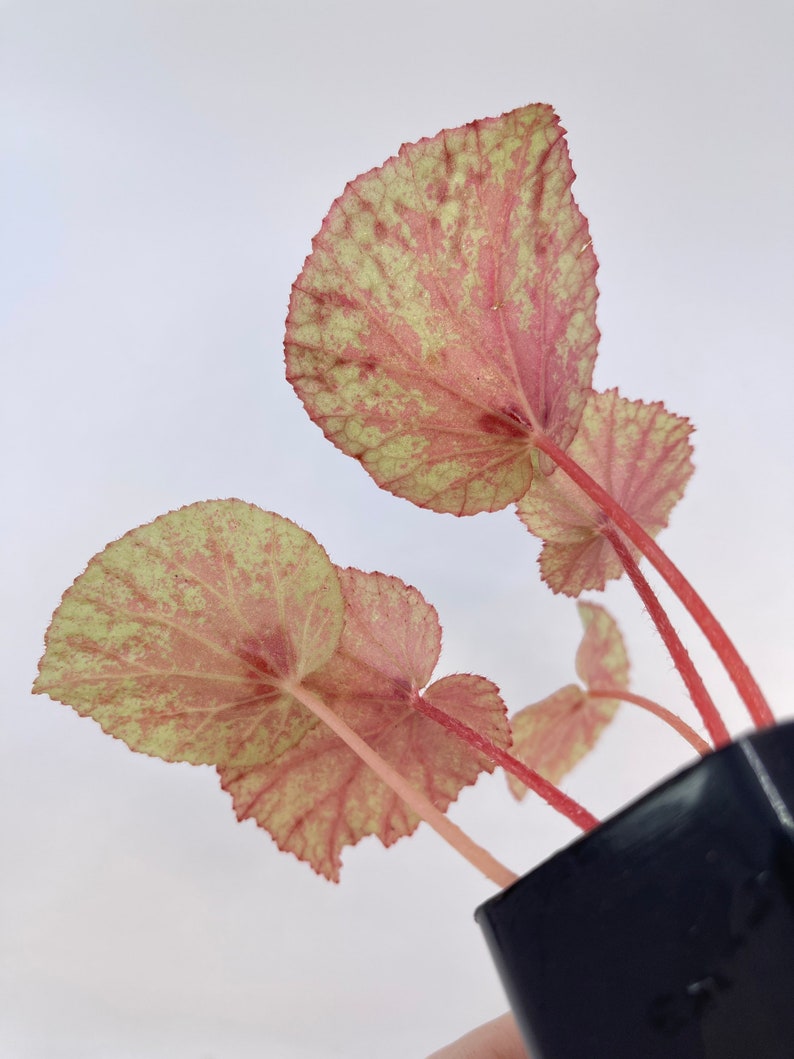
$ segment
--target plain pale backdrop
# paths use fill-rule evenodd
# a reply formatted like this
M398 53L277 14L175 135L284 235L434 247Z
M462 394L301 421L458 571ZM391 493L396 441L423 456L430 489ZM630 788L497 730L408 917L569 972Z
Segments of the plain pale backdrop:
M538 583L535 544L511 512L462 520L425 513L380 491L311 424L283 378L281 345L288 294L325 212L347 181L422 136L535 101L551 102L562 116L598 256L602 342L595 384L666 404L695 422L697 472L662 541L730 630L781 717L792 712L792 290L794 151L792 128L794 15L789 1L493 0L226 2L31 0L0 4L1 277L3 634L0 764L0 1056L4 1059L418 1059L506 1006L471 912L494 888L425 829L388 851L372 838L348 853L338 888L316 877L252 824L238 825L211 769L166 764L135 755L65 707L29 694L46 626L63 590L108 541L167 510L202 498L238 496L293 518L317 535L335 562L394 573L420 588L439 609L446 641L439 673L470 669L498 682L512 711L570 681L580 632L574 606ZM656 722L625 706L596 754L569 777L566 788L598 814L608 813L689 758L686 746ZM451 815L516 870L526 871L575 834L535 799L516 806L496 775L463 794ZM635 689L693 715L640 606L621 583L605 594L630 643ZM747 723L718 666L687 620L681 630L737 732Z

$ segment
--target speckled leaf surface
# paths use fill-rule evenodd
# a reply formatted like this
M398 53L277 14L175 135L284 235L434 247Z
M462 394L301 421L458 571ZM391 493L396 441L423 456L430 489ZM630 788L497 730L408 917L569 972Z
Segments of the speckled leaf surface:
M618 708L618 701L589 697L588 689L624 689L628 687L629 663L623 639L614 620L604 608L592 603L578 603L578 609L585 631L576 656L576 670L586 687L567 685L548 697L518 712L511 720L515 755L554 784L559 784L563 777L593 749ZM509 787L517 798L523 798L528 789L513 777L508 775Z
M444 811L465 785L473 783L482 770L492 771L493 766L456 737L415 710L410 702L429 678L439 654L440 630L434 609L414 589L395 578L352 570L338 571L347 605L345 626L338 650L329 663L306 682L338 715L406 779ZM231 793L239 819L252 817L273 836L280 847L309 862L316 872L338 881L342 849L373 833L387 846L416 829L418 818L332 733L324 727L314 731L277 761L248 769L220 769L223 787ZM505 747L510 739L504 705L494 684L481 677L458 675L439 680L423 692L428 701L485 733Z
M573 439L589 387L598 339L595 316L597 266L586 222L571 196L572 171L563 132L550 106L533 105L404 146L396 157L353 181L331 208L291 295L286 338L287 375L314 420L340 449L359 460L380 486L419 505L460 515L502 508L522 496L531 482L530 426L543 431L563 448Z
M419 818L297 697L305 691L333 711L441 811L490 764L445 729L416 711L412 704L432 675L440 651L441 633L436 612L415 589L392 577L335 568L315 538L290 521L237 500L199 503L168 514L125 535L94 558L66 594L53 617L34 690L70 705L136 750L166 759L215 764L241 818L253 816L276 840L329 878L338 879L341 848L373 833L387 845L416 828ZM504 705L495 686L481 677L455 675L427 687L428 700L506 746L510 738Z
M682 495L693 471L691 437L692 427L688 420L668 412L661 403L646 403L622 398L615 389L589 397L577 433L567 452L653 537L667 525L670 513ZM624 570L609 542L601 534L605 519L599 508L560 470L548 477L537 474L528 493L517 504L518 515L531 532L545 541L539 558L542 577L554 591L575 597L584 590L602 590L608 580L620 577Z
M344 605L335 569L317 540L289 520L237 500L198 503L167 514L125 535L96 556L65 595L52 620L34 690L72 706L136 750L164 758L199 763L268 761L298 742L317 722L313 715L278 688L281 679L300 680L323 665L335 650L342 631Z

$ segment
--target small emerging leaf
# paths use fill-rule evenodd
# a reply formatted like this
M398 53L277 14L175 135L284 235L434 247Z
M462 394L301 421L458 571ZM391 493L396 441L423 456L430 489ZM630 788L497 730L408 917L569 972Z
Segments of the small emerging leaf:
M693 471L690 436L692 428L688 420L668 412L661 403L648 404L622 398L615 389L589 397L577 433L567 452L653 537L666 526L673 507L680 498ZM518 515L531 532L544 540L539 561L542 577L554 591L575 597L585 590L602 590L608 580L620 577L624 569L608 541L601 535L606 516L561 470L548 477L537 473L529 491L517 504Z
M329 660L341 636L344 606L335 569L315 538L288 520L238 500L194 503L132 531L97 555L68 591L54 614L34 690L73 706L78 713L95 718L106 732L124 740L132 749L174 761L218 763L268 761L295 744L318 722L307 710L277 688L279 679L301 680Z
M434 609L411 587L392 577L347 569L338 571L346 602L346 621L338 651L325 667L305 683L395 769L442 810L485 769L492 771L494 767L466 744L415 710L412 699L432 673L440 646L440 631ZM279 846L308 861L317 872L337 881L341 865L340 850L373 833L387 846L416 829L419 820L399 798L323 725L276 761L245 769L225 768L220 770L223 787L231 793L239 819L251 816L276 839ZM502 747L510 743L504 705L494 685L483 678L457 675L433 683L424 694L432 704L484 732Z
M421 506L462 515L502 508L521 497L531 483L530 433L534 426L565 448L574 436L590 384L598 337L595 321L596 263L586 223L570 192L573 175L561 127L550 106L533 105L402 147L396 158L354 180L332 207L292 292L286 335L287 375L313 419L342 451L358 459L380 486Z
M575 662L577 674L588 689L620 688L625 690L629 685L629 662L624 641L616 622L603 607L591 602L578 602L577 607L585 632L577 652Z
M588 689L569 684L545 699L518 712L511 720L515 755L555 785L593 749L604 730L614 716L619 704L616 700L590 697L588 690L628 688L629 665L624 643L616 623L604 608L592 603L578 603L578 609L585 631L576 656L576 670ZM523 798L528 789L513 777L508 775L509 788L518 799Z

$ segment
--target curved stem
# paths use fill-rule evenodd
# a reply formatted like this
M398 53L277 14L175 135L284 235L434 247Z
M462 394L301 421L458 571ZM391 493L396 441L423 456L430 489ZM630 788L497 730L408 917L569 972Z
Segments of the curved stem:
M686 578L653 539L609 493L563 450L542 433L534 433L532 442L559 466L627 537L651 563L677 596L691 615L716 653L734 684L757 728L774 724L774 717L755 679L722 626Z
M618 531L608 523L602 530L603 536L610 542L653 621L715 745L720 746L730 741L730 735L716 707L678 634L675 630L653 589L640 570L630 550Z
M652 700L621 688L600 688L596 689L588 688L587 692L588 698L615 699L636 705L646 710L665 722L686 740L699 755L706 756L713 749L702 737L675 713Z
M281 686L282 690L291 695L324 723L355 753L422 819L485 876L502 888L516 881L518 876L504 866L454 824L423 794L415 789L332 710L317 696L299 684L284 682Z
M412 698L412 705L423 714L446 728L484 755L495 764L504 768L530 789L541 796L551 807L565 816L585 832L598 825L599 820L577 802L547 780L541 775L467 725L424 700L417 691Z

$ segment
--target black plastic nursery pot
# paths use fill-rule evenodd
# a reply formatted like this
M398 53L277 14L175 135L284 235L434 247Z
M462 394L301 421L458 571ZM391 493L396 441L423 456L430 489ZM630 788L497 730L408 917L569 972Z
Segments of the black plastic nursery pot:
M745 736L680 772L479 907L474 916L484 932L527 1047L533 1059L794 1059L794 721Z

